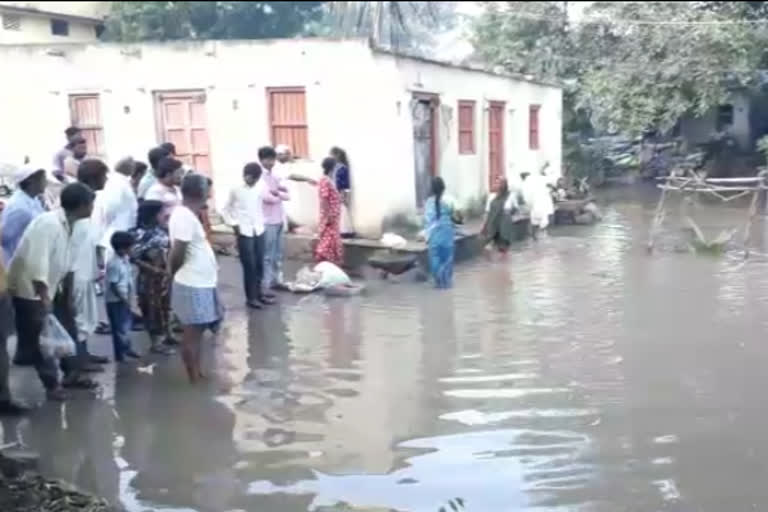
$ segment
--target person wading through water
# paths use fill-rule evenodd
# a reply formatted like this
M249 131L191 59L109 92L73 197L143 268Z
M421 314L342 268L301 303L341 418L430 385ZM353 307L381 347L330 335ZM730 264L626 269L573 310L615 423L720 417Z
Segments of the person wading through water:
M506 253L510 246L514 236L514 225L512 216L517 210L517 202L514 194L510 192L507 179L502 177L497 184L497 192L491 195L487 204L485 221L482 233L484 247L492 243L497 250L502 253Z
M173 280L171 299L172 308L183 328L182 357L190 382L194 383L205 377L201 365L201 345L203 335L206 329L216 330L223 315L223 308L218 296L217 287L218 267L214 252L206 237L205 232L199 218L199 213L204 207L208 199L209 184L207 178L199 174L191 173L184 177L181 188L183 199L182 205L176 207L171 215L169 226L171 245L169 264Z

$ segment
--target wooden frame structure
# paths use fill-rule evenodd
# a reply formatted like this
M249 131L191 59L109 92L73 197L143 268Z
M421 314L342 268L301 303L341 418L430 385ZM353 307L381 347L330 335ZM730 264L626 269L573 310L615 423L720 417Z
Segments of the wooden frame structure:
M702 193L718 199L724 203L730 202L743 197L751 195L750 205L748 211L748 215L743 228L742 242L744 247L744 259L748 258L750 253L749 246L752 225L757 213L760 197L765 196L768 186L766 179L768 175L768 169L761 169L758 175L754 177L732 178L709 178L693 169L673 171L670 176L658 178L660 182L657 186L661 191L650 230L647 248L650 254L653 250L655 240L666 216L665 204L668 193L693 194L696 198ZM681 210L682 214L700 237L701 231L692 219ZM725 244L739 229L735 229L727 238L719 241Z

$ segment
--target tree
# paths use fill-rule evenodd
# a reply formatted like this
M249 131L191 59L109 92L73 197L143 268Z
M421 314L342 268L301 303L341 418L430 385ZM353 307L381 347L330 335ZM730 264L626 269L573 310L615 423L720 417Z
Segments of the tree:
M321 22L317 24L316 33L341 37L369 37L375 43L383 47L400 50L410 50L416 53L428 53L434 42L435 32L451 29L455 23L455 2L427 2L409 1L405 2L389 1L375 2L353 1L351 2L327 2L324 16Z
M199 1L161 2L142 1L138 2L114 2L103 37L108 40L129 41L192 39L244 39L288 37L303 33L311 22L321 17L323 2L251 2L237 1L207 2Z
M748 20L762 19L760 2L595 2L585 13L585 18L575 22L567 17L567 2L489 2L474 27L474 41L479 55L491 65L503 65L507 70L561 80L566 86L566 113L587 112L593 125L602 130L636 134L648 129L669 130L685 113L702 114L727 100L731 90L752 85L764 55L765 31L760 23L743 23Z

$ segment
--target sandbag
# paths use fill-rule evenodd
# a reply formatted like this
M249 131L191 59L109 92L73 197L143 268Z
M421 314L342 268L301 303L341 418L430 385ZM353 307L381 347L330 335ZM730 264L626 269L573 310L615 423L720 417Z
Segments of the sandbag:
M351 280L345 272L335 264L328 262L321 262L314 267L313 271L322 274L318 284L319 289L334 286L350 284Z

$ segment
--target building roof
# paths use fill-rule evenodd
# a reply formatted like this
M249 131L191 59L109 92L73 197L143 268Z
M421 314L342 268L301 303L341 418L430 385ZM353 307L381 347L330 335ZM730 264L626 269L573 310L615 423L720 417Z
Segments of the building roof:
M0 2L0 11L41 16L53 16L72 21L78 21L83 23L98 24L103 23L108 13L111 2L75 2L51 1L49 2Z
M562 89L564 84L538 79L531 75L525 75L496 70L474 64L450 62L394 50L376 45L370 39L360 38L318 37L301 38L246 39L200 40L184 40L150 41L126 43L112 42L75 43L67 42L45 43L34 43L39 46L63 48L86 46L126 46L133 47L145 45L150 46L177 46L181 44L194 45L203 45L209 43L219 43L224 45L245 44L268 44L278 42L294 42L299 43L303 41L346 42L354 42L359 44L368 45L372 52L393 57L397 59L406 59L454 69L458 69L490 75L552 88ZM0 2L0 10L4 7L5 2ZM33 45L26 44L18 46L28 47Z
M466 63L459 63L435 59L401 51L397 51L377 45L371 41L368 42L373 52L392 56L396 58L407 59L436 65L456 69L460 69L506 78L531 83L537 85L561 89L562 85L555 82L538 79L531 75L525 75L491 69L479 65Z

